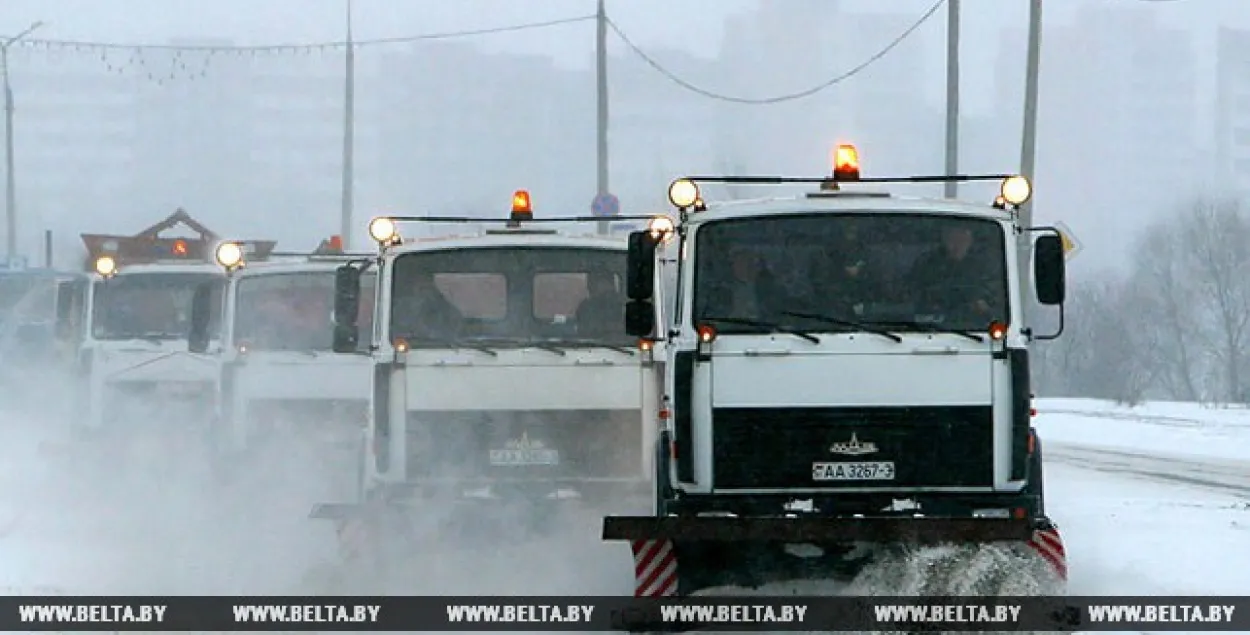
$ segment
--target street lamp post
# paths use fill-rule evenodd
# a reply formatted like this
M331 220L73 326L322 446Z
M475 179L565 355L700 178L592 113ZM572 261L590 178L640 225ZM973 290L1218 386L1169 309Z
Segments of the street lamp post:
M1024 105L1023 111L1024 115L1021 152L1021 174L1032 183L1035 177L1036 146L1040 65L1041 16L1042 0L1030 0ZM1031 276L1025 274L1029 269L1032 259L1032 235L1026 231L1019 234L1018 267L1021 274L1022 299L1026 308L1031 302ZM1033 211L1031 199L1019 207L1019 224L1026 229L1032 226Z
M341 207L340 230L341 238L346 249L350 250L352 244L352 228L354 201L354 121L355 99L355 70L354 43L352 27L352 1L346 0L346 32L347 40L345 60L344 93L344 113L341 182Z
M946 99L946 122L945 167L947 176L958 174L959 139L960 79L959 55L960 51L960 0L948 0L947 50L946 69L947 74ZM958 183L950 179L944 186L944 194L946 198L956 198L958 191Z
M1042 13L1042 0L1030 0L1028 23L1028 38L1026 60L1026 79L1023 111L1024 115L1021 154L1021 174L1033 182L1035 175L1041 47ZM1026 232L1020 235L1021 239L1018 264L1021 272L1026 272L1031 263L1032 237ZM1022 227L1030 227L1033 223L1033 198L1020 207L1019 220ZM1022 296L1026 304L1030 302L1031 284L1031 276L1025 275L1021 277L1022 283ZM1140 2L1155 2L1160 3L1182 1L1180 0L1136 0Z
M16 194L13 121L14 103L10 80L8 53L11 46L42 26L42 22L37 21L23 31L0 44L0 71L3 75L3 84L5 104L6 172L6 256L12 262L17 256Z

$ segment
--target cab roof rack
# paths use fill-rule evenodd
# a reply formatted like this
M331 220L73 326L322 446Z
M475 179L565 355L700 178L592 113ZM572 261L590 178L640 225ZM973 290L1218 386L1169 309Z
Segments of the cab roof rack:
M699 188L698 183L712 183L754 185L817 184L822 192L839 192L843 183L941 183L987 181L1001 181L1000 193L993 203L994 208L1015 210L1031 198L1032 186L1028 178L1021 175L999 174L922 175L890 177L861 177L859 153L853 144L839 144L834 151L832 171L829 175L816 177L754 176L731 176L723 175L682 177L672 182L669 187L668 196L670 202L683 216L691 211L700 212L707 209Z

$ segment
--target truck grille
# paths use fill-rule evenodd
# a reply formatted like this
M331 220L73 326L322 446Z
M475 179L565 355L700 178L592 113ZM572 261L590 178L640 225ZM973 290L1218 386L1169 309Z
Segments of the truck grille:
M543 480L634 479L642 477L641 448L641 412L637 410L581 410L577 411L414 411L407 414L407 475L410 480L438 479L483 481L498 480Z
M713 475L716 488L766 489L779 488L845 488L984 487L993 485L993 415L991 406L962 407L852 408L718 408L713 411ZM895 476L889 480L816 481L813 476L814 462L876 462L894 462ZM868 443L876 445L876 451L842 455L831 450L835 443L851 443L853 435L862 451Z

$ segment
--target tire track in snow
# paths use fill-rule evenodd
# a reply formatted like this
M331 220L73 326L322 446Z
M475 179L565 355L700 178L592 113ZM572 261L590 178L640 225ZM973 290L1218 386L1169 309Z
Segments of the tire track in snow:
M1080 445L1064 444L1048 441L1045 447L1047 461L1105 473L1121 474L1151 480L1191 486L1250 499L1250 463L1217 459L1199 460Z

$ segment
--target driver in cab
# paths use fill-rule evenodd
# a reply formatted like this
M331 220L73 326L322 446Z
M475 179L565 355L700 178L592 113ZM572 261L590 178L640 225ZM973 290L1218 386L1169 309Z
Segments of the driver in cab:
M587 280L588 297L580 304L576 312L576 321L578 333L584 337L601 338L619 337L622 332L620 318L626 302L624 296L617 287L616 277L610 272L595 271L589 273Z
M453 341L459 337L464 321L463 315L435 284L433 274L425 271L414 271L412 286L396 301L393 311L394 332L399 335L440 342Z
M944 228L939 246L918 258L910 273L909 279L915 294L917 313L943 316L943 321L982 325L1002 316L1002 276L1001 263L995 267L995 261L977 249L978 244L972 227L963 224Z
M709 316L761 320L769 320L768 315L776 311L782 295L777 282L764 266L761 257L751 250L741 247L735 247L730 250L728 271L723 271L720 266L710 273L713 279L707 291L704 315Z

